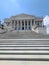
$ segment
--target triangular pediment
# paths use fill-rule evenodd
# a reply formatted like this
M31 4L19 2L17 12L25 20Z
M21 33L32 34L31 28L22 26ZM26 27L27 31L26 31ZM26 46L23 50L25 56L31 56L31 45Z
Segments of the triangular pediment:
M35 16L27 14L20 14L18 15L10 17L13 19L34 19L35 17Z
M20 15L16 15L16 17L35 17L35 16L27 14L18 14Z

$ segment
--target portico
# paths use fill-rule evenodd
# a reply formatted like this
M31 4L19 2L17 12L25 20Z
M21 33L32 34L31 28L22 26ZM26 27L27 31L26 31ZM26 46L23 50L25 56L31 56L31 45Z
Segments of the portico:
M38 18L32 15L24 14L18 14L20 15L12 16L8 19L7 17L5 20L4 20L7 26L8 27L12 29L13 30L32 30L34 26L34 25L41 26L42 26L42 21L43 19L42 18Z
M31 30L33 25L35 24L34 20L25 19L27 20L23 19L25 20L13 20L11 21L12 27L13 28L16 30Z

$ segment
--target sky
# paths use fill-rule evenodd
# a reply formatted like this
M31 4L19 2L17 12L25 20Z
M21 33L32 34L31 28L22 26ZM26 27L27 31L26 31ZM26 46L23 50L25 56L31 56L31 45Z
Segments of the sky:
M48 35L49 33L49 16L47 16L49 15L45 16L43 20L43 23L46 27L46 31Z
M3 23L5 18L10 18L11 16L15 16L15 15L23 13L28 14L29 14L41 17L45 17L47 14L49 17L49 0L0 0L0 21L1 19ZM47 29L49 27L48 25ZM48 21L47 20L47 22L48 22Z
M6 18L10 18L11 16L23 13L27 14L31 14L37 16L43 17L47 15L49 15L49 0L0 0L0 19L4 20L2 19Z

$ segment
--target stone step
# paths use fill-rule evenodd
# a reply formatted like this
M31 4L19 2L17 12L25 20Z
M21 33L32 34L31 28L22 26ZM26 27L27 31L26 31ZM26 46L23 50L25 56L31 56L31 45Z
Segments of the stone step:
M48 49L47 51L35 50L31 51L33 50L29 51L31 50L24 50L26 51L23 50L19 51L21 50L17 51L19 50L13 50L15 51L11 50L7 50L9 51L5 50L5 51L0 50L0 53L49 53Z
M49 65L49 61L12 61L14 60L10 61L1 60L0 63L0 65L8 65L6 64L11 65Z
M23 40L23 41L19 41L19 40L15 41L14 43L10 41L10 42L7 43L4 42L4 43L0 42L0 60L14 60L14 61L37 61L38 60L39 61L40 60L40 61L49 61L49 44L48 44L49 42L47 43L47 42L45 42L44 40L45 44L41 44L43 41L40 43L41 42L36 40L36 44L35 41L26 41L26 40L25 41ZM11 43L10 42L11 42ZM35 44L34 43L35 43Z
M39 50L38 49L44 50L42 49L49 49L49 47L0 47L0 50L3 49L7 50L5 49L9 50L16 49L21 49L19 50L23 49L21 50L26 49L26 50L29 49L35 50L33 49L37 50L35 49Z
M31 40L27 39L29 40L0 40L0 43L4 44L8 43L9 44L14 44L12 43L17 44L30 44L37 45L41 45L46 44L44 45L49 45L49 40Z
M10 46L8 47L12 46L16 47L14 46L27 46L38 47L49 47L49 45L39 45L27 44L20 44L16 43L15 45L15 43L11 44L6 44L8 43L5 44L1 44L0 42L0 47L4 46L2 47L6 46Z
M14 59L19 58L25 58L23 59L28 58L29 60L29 58L33 59L33 58L37 59L37 58L41 59L41 58L45 59L49 59L49 55L0 55L0 58L16 58Z

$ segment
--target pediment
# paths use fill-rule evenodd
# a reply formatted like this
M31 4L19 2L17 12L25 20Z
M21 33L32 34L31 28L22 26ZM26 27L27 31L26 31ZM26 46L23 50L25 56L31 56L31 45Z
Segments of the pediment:
M16 20L19 19L35 19L35 16L26 14L21 14L17 15L10 18Z

